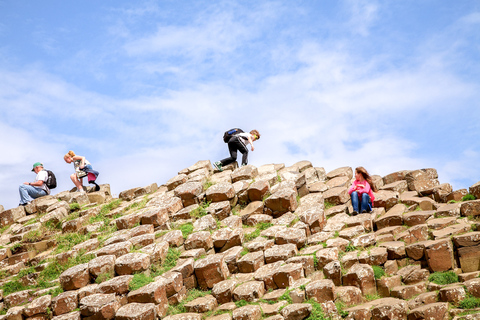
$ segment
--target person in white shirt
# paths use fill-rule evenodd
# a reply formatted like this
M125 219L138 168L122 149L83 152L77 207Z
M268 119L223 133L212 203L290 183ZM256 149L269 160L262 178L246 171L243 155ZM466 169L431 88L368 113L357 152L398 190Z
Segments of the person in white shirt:
M230 157L224 159L216 162L212 165L219 171L223 171L223 167L232 163L236 161L237 157L237 151L240 151L242 154L242 166L247 165L248 161L248 145L252 146L251 147L251 151L254 151L254 147L253 142L260 139L260 134L257 130L253 130L248 133L240 133L232 136L228 142L228 146L230 154Z
M37 198L50 194L50 190L46 184L47 178L48 180L48 175L47 171L43 169L43 164L37 161L33 166L32 170L37 174L34 182L25 182L19 186L20 200L19 205L25 206L32 201Z

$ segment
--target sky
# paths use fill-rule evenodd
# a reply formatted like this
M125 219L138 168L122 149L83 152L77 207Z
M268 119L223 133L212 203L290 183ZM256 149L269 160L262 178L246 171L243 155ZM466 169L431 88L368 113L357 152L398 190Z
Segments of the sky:
M30 1L0 0L0 203L6 209L18 206L18 184L34 181L33 163L40 161L57 175L58 186L51 194L74 188L69 177L74 167L64 162L63 155L70 150L87 158L100 174L97 183L109 183L116 197L121 191L154 183L163 184L183 169L201 160L217 161L228 156L227 146L222 139L225 130L235 127L248 131L256 128L262 136L249 156L249 164L285 163L287 167L304 159L328 171L345 166L364 166L372 174L384 175L401 170L437 168L440 183L450 183L456 189L467 188L480 180L479 127L480 115L480 4L477 0L451 1L410 0L400 1L335 1L331 0L275 1L148 1L103 0L66 1L56 0Z

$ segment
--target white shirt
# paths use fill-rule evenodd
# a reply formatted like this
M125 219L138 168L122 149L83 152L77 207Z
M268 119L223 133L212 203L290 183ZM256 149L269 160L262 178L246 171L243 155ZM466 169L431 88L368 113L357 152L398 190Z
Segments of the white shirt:
M239 141L240 141L246 146L250 144L249 139L248 141L249 136L253 141L253 136L249 133L241 133L236 135L240 138Z
M46 182L48 178L48 174L46 170L41 170L37 175L34 182L41 181L45 182L41 185L43 186L39 186L36 188L41 188L41 189L46 191L48 195L49 193L50 195L50 191L46 184Z

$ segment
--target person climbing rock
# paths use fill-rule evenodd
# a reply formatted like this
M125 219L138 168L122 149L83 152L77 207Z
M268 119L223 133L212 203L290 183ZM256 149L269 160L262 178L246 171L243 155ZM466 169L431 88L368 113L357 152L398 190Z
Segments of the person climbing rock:
M19 186L20 200L19 205L25 206L32 201L37 198L50 194L50 190L47 185L46 182L48 178L48 174L46 170L44 170L42 163L36 162L33 166L32 171L37 174L34 182L25 182Z
M85 192L83 186L83 177L87 176L89 184L95 184L95 191L99 191L100 189L99 185L95 182L99 174L98 171L93 170L92 166L88 160L87 161L85 157L77 155L72 151L70 150L64 157L65 162L74 164L75 173L70 176L71 179L74 184L79 192Z
M214 162L213 166L219 171L223 171L223 167L232 163L236 161L237 157L237 151L241 151L239 152L242 153L242 166L247 165L248 161L248 145L252 146L251 147L251 151L254 151L254 147L253 142L260 139L260 134L257 130L253 130L249 133L245 133L241 130L237 129L233 129L226 132L224 136L224 141L228 143L228 148L230 153L230 157L224 159L219 161ZM238 130L234 133L233 130Z
M375 187L369 174L365 168L361 167L357 167L355 170L355 180L352 185L347 192L350 194L353 208L353 214L363 213L367 213L372 211L373 206L373 202L375 198L372 191L377 191Z

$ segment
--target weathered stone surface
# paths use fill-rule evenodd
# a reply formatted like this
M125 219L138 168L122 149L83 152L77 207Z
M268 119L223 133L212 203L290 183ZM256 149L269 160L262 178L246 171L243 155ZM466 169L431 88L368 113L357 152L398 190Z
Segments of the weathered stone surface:
M194 265L195 274L199 285L201 289L205 290L213 288L213 285L228 278L230 274L227 266L224 259L223 255L218 254L209 256L203 259L197 260Z
M235 229L233 230L227 227L228 228L223 228L218 230L212 234L213 245L216 252L224 252L233 247L237 246L241 246L244 240L244 232L240 229Z
M286 320L302 320L308 317L311 313L313 308L311 304L303 303L294 303L292 304L286 306L286 307L282 309L281 314L284 318Z
M23 312L26 317L31 317L37 314L46 314L47 310L50 306L52 299L51 295L45 295L34 300L28 305L25 307L24 312Z
M286 264L278 268L274 274L273 279L275 283L278 288L284 288L291 287L295 281L300 279L304 277L303 266L301 263L293 263L289 264Z
M415 284L412 285L408 285L398 286L391 289L390 294L392 297L399 298L405 300L411 299L413 297L421 293L425 293L427 289L426 288L426 284L423 282Z
M400 241L390 241L388 242L384 242L380 243L379 247L384 247L387 249L388 259L391 260L397 259L401 259L406 257L405 245L406 244Z
M248 197L250 201L262 201L265 196L267 196L270 192L270 185L268 181L266 180L260 180L253 183L248 187L247 192ZM276 178L276 175L274 175L274 178Z
M382 229L387 227L398 226L403 224L403 214L406 210L406 206L403 204L396 204L383 215L377 218L376 218L375 222L377 229Z
M90 274L95 280L99 275L103 274L107 274L113 277L114 276L115 256L113 255L104 255L106 256L101 256L96 258L92 260L88 263L88 269L90 273Z
M346 285L355 286L361 289L361 290L364 295L369 294L376 294L376 287L374 275L372 267L368 265L364 264L354 264L343 277L342 280L343 284Z
M215 202L228 201L234 198L235 196L235 190L232 184L223 182L224 183L218 183L209 187L206 192L207 201Z
M453 247L451 241L448 239L443 239L441 240L437 240L427 241L425 244L425 254L429 269L433 272L446 271L454 267L453 252Z
M78 307L78 293L75 291L68 291L60 294L56 297L52 299L52 305L51 303L53 314L56 316L62 315L68 313L72 311Z
M372 319L406 319L407 317L408 307L407 303L403 300L395 298L383 298L381 299L375 300L369 303L372 305L371 309L371 313Z
M157 310L159 314L164 313L168 307L168 302L166 292L166 281L161 278L153 282L148 284L136 290L129 293L127 297L129 303L153 303L157 306Z
M320 270L326 265L331 262L334 261L338 260L338 255L339 251L338 248L334 247L335 248L327 248L319 250L316 252L317 264L317 269Z
M147 254L141 253L128 253L116 259L115 264L115 272L119 275L128 275L147 270L150 266L150 258Z
M89 283L90 279L89 271L87 262L86 264L81 264L68 269L61 274L59 278L62 288L66 291L71 290L75 290L81 288L85 286Z
M258 170L255 166L251 165L247 165L237 169L233 171L232 176L232 182L234 183L241 180L249 180L255 178L258 174Z
M277 232L275 236L275 243L278 245L288 244L291 243L296 245L298 249L299 249L305 246L306 240L306 235L305 230L293 228L289 228L282 231Z
M416 308L410 311L408 315L408 320L430 319L435 320L443 320L448 318L448 303L437 302L439 303L432 303L422 306Z
M122 242L111 244L102 248L97 251L97 256L110 255L114 255L118 258L128 253L132 248L132 243L128 241L123 241L125 242Z
M233 299L236 301L243 300L251 302L255 301L258 299L262 298L265 292L265 288L263 282L259 281L250 281L245 283L244 283L237 287L233 291Z
M283 263L282 261L276 261L278 262L270 263L265 265L260 268L255 272L254 277L255 280L264 282L265 288L267 290L273 289L277 289L278 288L276 284L273 279L274 274L275 274Z
M470 232L462 235L454 236L453 239L453 243L454 243L456 247L466 247L475 246L480 244L480 232L476 231L478 232Z
M184 244L185 250L188 250L202 248L206 250L207 251L212 248L213 248L213 241L210 232L206 231L199 231L201 232L196 232L189 235L185 241Z
M374 207L378 208L379 207L384 207L387 211L389 210L398 203L398 193L393 191L392 191L381 190L375 193L374 192L375 198L374 203Z
M466 298L466 292L463 286L458 284L452 284L444 287L439 290L439 295L438 293L439 301L444 302L449 302L454 304L458 304L461 301Z
M262 317L262 312L260 306L256 305L248 305L235 309L233 312L233 320L260 320Z
M176 197L180 198L185 206L193 204L195 202L190 202L200 196L203 192L203 184L200 182L187 182L185 183L180 185L174 189L174 193Z
M193 223L194 229L195 232L200 231L204 231L213 230L217 229L217 225L215 220L212 215L209 214L198 219Z
M462 216L476 216L480 215L480 200L474 200L472 201L466 201L461 203L460 208L460 212Z
M480 245L476 245L478 246L462 247L458 248L458 255L461 267L463 272L471 272L480 270Z
M75 311L66 314L53 317L52 320L79 320L81 319L81 315L80 311Z
M347 306L357 305L363 303L364 301L361 290L359 288L352 286L343 286L339 287L334 287L335 299L337 302L338 300L342 302Z
M187 182L187 175L185 174L180 174L176 176L167 181L165 184L167 186L168 190L169 191L173 190L180 185L186 182Z
M312 299L317 302L322 303L328 301L335 301L335 285L332 280L318 280L308 283L305 288L306 296L306 300Z
M127 275L123 276L119 276L115 277L114 278L107 281L101 283L98 288L99 293L109 294L111 293L115 293L120 295L129 292L129 285L133 278L133 275Z
M265 262L268 264L279 261L284 261L291 257L296 256L298 252L297 247L295 244L285 244L283 245L276 245L269 249L265 250L264 254L265 258Z
M218 306L217 301L212 295L207 295L203 297L200 297L189 302L184 305L188 313L189 312L193 312L202 313L207 312L213 310Z
M252 252L247 254L237 261L237 264L239 272L244 273L249 273L254 272L258 269L265 264L264 254L261 250L256 252Z
M115 295L116 294L95 294L88 296L81 299L79 304L81 315L84 317L89 317L92 319L113 319L118 309L120 308L120 304Z
M25 210L23 206L19 206L19 207L14 208L3 211L0 212L0 222L1 228L5 226L10 225L21 218L26 216Z
M222 304L227 303L232 301L233 297L233 291L237 285L237 281L233 280L225 280L215 284L212 289L212 294L217 300L218 304Z
M123 306L118 309L115 316L115 319L120 320L155 320L156 316L156 311L154 303L130 303Z
M273 212L283 213L288 212L294 212L297 207L296 192L291 189L280 189L265 200L265 206Z
M206 207L207 212L220 221L225 219L231 215L231 208L230 201L221 201L219 202L215 202L210 204L210 205L207 209Z
M331 189L330 189L323 193L323 195L324 201L332 204L337 205L343 204L350 200L350 197L348 193L348 189L345 187L336 187Z

